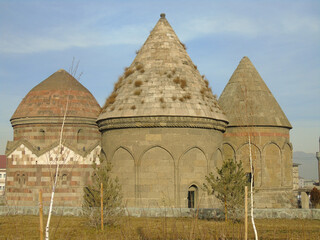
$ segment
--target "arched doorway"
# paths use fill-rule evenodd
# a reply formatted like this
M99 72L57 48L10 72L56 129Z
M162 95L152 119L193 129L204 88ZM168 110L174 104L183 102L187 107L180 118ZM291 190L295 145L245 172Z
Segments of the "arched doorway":
M188 208L193 208L197 207L198 193L198 187L195 185L191 185L188 190Z

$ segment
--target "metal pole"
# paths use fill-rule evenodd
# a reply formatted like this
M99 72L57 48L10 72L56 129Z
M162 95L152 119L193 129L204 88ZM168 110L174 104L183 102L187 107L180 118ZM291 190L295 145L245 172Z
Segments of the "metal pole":
M248 215L247 217L248 213L248 201L247 196L248 192L248 188L249 187L245 186L245 220L244 218L245 222L244 220L245 224L245 238L243 239L247 240L248 238Z
M101 230L103 231L104 230L103 217L103 183L101 183Z

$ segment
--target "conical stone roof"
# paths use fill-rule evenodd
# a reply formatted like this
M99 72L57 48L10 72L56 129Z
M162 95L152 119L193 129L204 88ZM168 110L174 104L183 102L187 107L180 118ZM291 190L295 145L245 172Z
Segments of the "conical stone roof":
M113 92L107 100L98 120L126 117L163 116L182 116L208 118L227 122L226 118L218 104L216 99L208 85L208 81L201 75L187 53L184 44L181 43L174 31L166 19L163 13L161 17L138 53L132 64L128 67L115 85Z
M222 93L219 99L219 104L228 117L229 123L228 127L233 126L278 126L280 127L293 128L278 103L265 83L248 57L243 57Z
M93 96L83 85L67 72L62 69L56 72L36 86L27 94L18 107L12 117L11 120L22 118L43 117L63 117L66 106L67 100L69 98L67 117L79 117L96 119L100 112L100 107L96 100Z

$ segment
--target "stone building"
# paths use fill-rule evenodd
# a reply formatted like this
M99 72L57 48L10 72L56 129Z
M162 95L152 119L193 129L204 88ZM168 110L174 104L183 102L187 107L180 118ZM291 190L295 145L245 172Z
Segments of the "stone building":
M258 192L255 197L257 208L270 208L287 207L291 206L293 200L292 187L293 189L292 170L292 147L289 137L289 131L292 127L276 100L251 62L246 56L241 61L229 80L219 99L219 104L228 117L229 123L224 134L223 147L224 158L243 162L244 168L249 176L251 173L249 155L249 141L250 141L252 155L254 176L254 184L255 188Z
M7 160L5 155L0 155L0 195L1 197L4 193L5 191L5 187L6 171L6 164Z
M57 197L57 204L80 206L82 198L82 188L90 179L89 164L100 156L113 164L113 175L118 177L122 186L126 207L219 207L218 202L201 189L206 175L222 165L223 160L231 158L243 162L246 171L250 176L251 172L248 162L248 136L250 136L254 162L254 186L259 189L255 202L258 207L289 207L292 191L292 147L289 140L290 124L280 107L248 58L243 58L218 101L212 91L207 80L199 72L187 53L184 45L178 38L163 14L130 66L119 79L101 111L93 96L76 80L63 70L57 72L31 90L18 107L11 120L14 131L14 141L8 143L7 150L9 169L7 183L7 199L13 204L25 205L37 202L37 191L44 186L48 188L50 181L48 156L54 156L58 143L64 107L69 95L69 105L64 146L72 154L65 169Z
M63 163L59 176L60 180L56 193L55 204L64 206L81 205L82 188L89 178L92 161L97 159L100 151L100 133L96 124L96 119L100 111L100 107L90 92L68 73L64 70L59 70L36 86L26 95L12 116L11 121L14 132L14 141L8 142L6 151L7 159L7 179L6 198L9 205L37 205L39 188L43 190L43 199L46 203L50 198L52 179L56 169L56 162ZM62 158L58 157L60 134L64 115L67 110L62 139Z

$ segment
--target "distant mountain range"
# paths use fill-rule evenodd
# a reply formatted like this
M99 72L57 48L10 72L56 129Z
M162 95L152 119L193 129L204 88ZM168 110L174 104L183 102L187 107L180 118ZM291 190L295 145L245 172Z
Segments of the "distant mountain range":
M297 163L302 165L299 166L299 176L304 178L305 179L312 179L318 181L318 162L316 158L316 154L314 153L307 153L300 151L295 151L297 152L293 152L293 163Z

